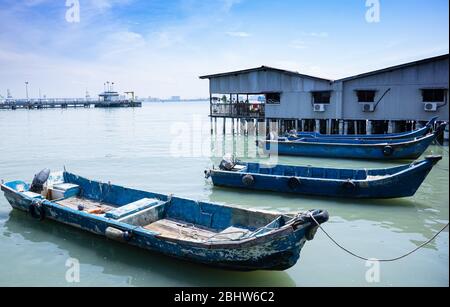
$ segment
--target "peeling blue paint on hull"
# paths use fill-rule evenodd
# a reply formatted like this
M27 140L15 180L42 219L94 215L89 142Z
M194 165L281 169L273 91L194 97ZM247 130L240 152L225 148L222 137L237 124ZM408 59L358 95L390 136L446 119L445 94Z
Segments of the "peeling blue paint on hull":
M302 213L295 215L288 215L250 210L174 197L126 188L109 184L91 181L70 173L64 173L64 182L79 185L81 193L74 202L94 201L111 206L112 210L125 207L129 204L146 198L158 200L158 204L138 212L134 211L129 215L117 220L105 217L105 214L93 214L67 205L71 199L47 200L37 195L35 199L24 194L29 191L29 185L22 181L7 182L1 186L7 199L13 208L29 212L39 206L46 218L124 243L170 256L211 266L234 270L285 270L296 264L300 257L300 252L307 240L311 240L317 228L310 217L309 213ZM181 233L179 238L176 234L156 231L151 227L165 221L176 225L180 224ZM328 221L328 213L316 209L313 213L320 223ZM235 238L233 232L226 232L230 228L241 229L244 235ZM214 234L211 238L206 239L194 238L203 232Z

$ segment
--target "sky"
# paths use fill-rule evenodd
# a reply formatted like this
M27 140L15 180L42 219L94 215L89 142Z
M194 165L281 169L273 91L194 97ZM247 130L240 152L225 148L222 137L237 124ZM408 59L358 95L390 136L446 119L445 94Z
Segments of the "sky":
M209 0L0 0L0 95L5 96L8 88L16 99L25 97L25 81L29 82L30 97L38 97L40 92L48 97L84 97L87 89L93 97L101 92L106 81L115 82L118 92L134 90L139 97L160 97L181 96L185 98L208 97L208 81L198 79L200 75L251 68L266 65L331 79L335 79L442 54L449 53L449 0Z

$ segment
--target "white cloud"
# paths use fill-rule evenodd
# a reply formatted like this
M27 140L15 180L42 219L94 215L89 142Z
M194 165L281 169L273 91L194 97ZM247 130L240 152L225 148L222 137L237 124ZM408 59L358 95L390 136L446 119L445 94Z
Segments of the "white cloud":
M246 32L226 32L227 35L233 37L238 37L243 38L250 37L251 35L250 33Z
M222 0L223 2L223 10L227 12L231 10L234 5L241 3L241 0Z
M329 33L327 32L302 32L301 35L304 36L320 38L324 38L329 37Z
M301 40L295 40L290 43L290 47L296 49L304 49L308 48L308 47L307 43Z

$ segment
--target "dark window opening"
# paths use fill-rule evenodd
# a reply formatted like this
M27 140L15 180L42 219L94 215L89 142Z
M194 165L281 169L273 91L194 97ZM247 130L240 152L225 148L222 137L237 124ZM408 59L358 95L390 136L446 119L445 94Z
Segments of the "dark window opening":
M318 92L312 92L313 102L315 104L330 104L331 96L331 92L329 91L322 91Z
M423 102L445 102L446 91L448 91L445 89L424 89L422 90Z
M367 102L375 102L375 98L376 92L375 90L358 90L357 93L358 98L358 102L362 103Z
M281 100L281 94L279 93L267 93L266 95L265 93L266 103L267 104L280 104Z

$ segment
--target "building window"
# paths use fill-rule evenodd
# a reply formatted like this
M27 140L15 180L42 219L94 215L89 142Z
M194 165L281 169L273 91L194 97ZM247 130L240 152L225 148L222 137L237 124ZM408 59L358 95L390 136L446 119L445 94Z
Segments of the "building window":
M281 94L279 93L267 93L266 95L265 93L266 104L280 104L281 102Z
M331 96L331 91L318 91L316 92L312 92L313 103L316 104L330 104Z
M447 90L445 89L423 89L422 92L423 102L445 102L445 98Z
M357 90L356 93L357 91L358 102L363 103L368 103L375 102L375 98L376 92L375 90Z

